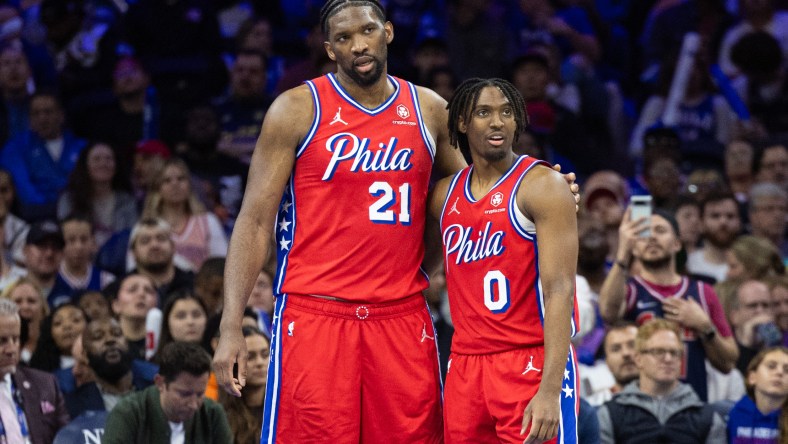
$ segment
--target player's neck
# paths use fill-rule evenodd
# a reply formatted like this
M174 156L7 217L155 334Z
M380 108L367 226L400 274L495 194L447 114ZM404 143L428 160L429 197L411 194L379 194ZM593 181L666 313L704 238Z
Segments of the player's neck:
M335 75L336 79L347 93L357 102L366 108L371 109L376 108L386 101L393 93L395 89L393 85L388 81L388 77L385 68L379 79L374 84L367 86L361 86L340 70Z
M473 156L473 171L471 177L471 190L474 196L481 196L487 193L495 184L511 167L516 160L516 156L513 152L509 152L503 159L497 160L491 160L483 158L479 156Z

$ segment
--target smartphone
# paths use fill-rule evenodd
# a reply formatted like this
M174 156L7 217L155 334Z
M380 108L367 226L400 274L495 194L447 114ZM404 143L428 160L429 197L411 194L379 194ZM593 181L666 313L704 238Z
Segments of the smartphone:
M638 235L641 237L650 237L650 220L652 213L652 196L648 195L635 195L630 198L631 220L635 221L641 218L645 218L646 223L649 227L649 229L643 231Z

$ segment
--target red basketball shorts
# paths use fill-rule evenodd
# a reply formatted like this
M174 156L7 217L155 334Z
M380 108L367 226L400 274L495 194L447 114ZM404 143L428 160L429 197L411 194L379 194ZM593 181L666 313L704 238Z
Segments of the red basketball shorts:
M432 320L423 296L419 294L392 303L380 304L357 304L297 295L283 295L277 298L272 329L273 333L261 443L443 443L441 386L437 350Z
M538 390L541 379L544 359L544 348L539 346L486 355L465 355L451 353L444 394L444 420L445 440L446 444L471 443L522 443L528 434L520 435L525 408ZM548 442L577 444L577 414L579 407L578 378L574 350L570 350L562 384L560 403L561 416L557 438Z

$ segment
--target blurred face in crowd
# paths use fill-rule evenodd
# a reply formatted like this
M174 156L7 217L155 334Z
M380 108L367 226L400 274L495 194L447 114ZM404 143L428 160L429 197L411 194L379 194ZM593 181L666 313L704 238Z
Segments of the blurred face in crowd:
M261 56L246 54L239 54L235 62L232 67L230 75L231 79L231 87L232 95L240 99L259 97L263 95L267 78L265 62Z
M53 240L45 240L37 244L28 244L24 246L25 261L29 273L35 276L44 278L46 279L53 276L57 273L60 262L63 256L63 249Z
M46 310L45 301L41 293L32 285L28 283L21 283L14 288L9 297L19 308L19 317L29 321L33 320L40 321L46 316Z
M62 224L61 226L65 243L63 254L63 258L66 263L76 266L81 265L90 265L97 248L90 223L86 221L75 220L71 220Z
M725 166L725 173L730 178L734 178L747 177L751 176L754 157L754 153L752 145L748 142L741 140L734 140L727 145L724 156Z
M135 185L146 189L154 183L155 179L160 173L164 165L165 159L159 155L149 154L135 153L134 157L132 173Z
M649 193L657 199L668 199L673 197L679 192L681 185L681 174L677 164L672 158L663 157L653 162L645 173L645 177Z
M548 68L538 62L530 61L521 64L513 74L513 83L523 97L526 102L541 100L545 98L547 88L550 78Z
M89 319L94 320L110 316L111 313L108 301L101 292L91 291L82 295L79 300L79 305Z
M0 315L0 376L5 376L6 374L15 372L16 367L19 362L21 321L17 315Z
M675 215L676 220L679 226L681 240L683 245L694 247L698 242L701 236L700 210L698 206L689 204L680 207L676 210Z
M241 45L242 49L257 51L269 56L273 50L273 40L271 23L264 19L258 19L249 31Z
M669 266L673 257L681 248L681 244L670 223L662 217L654 213L651 217L650 237L639 237L636 241L633 250L633 255L642 263L645 268L652 269L658 269L664 267Z
M780 196L764 196L751 200L749 214L751 226L753 234L763 236L771 239L780 238L785 231L788 220L788 201Z
M773 398L783 398L788 397L788 354L782 350L775 350L766 354L761 363L752 371L747 376L747 385L753 387L757 399L761 396Z
M155 376L154 381L160 393L160 401L163 412L168 421L177 423L181 423L193 417L203 404L205 390L208 382L209 376L208 372L198 376L192 375L186 372L181 372L170 382L165 382L164 378L160 375Z
M775 285L771 291L773 310L775 313L777 323L782 332L788 332L788 287L784 285Z
M641 384L646 380L649 384L668 385L678 383L681 367L683 352L683 344L672 330L658 330L643 344L643 348L636 353L635 360L639 370Z
M782 145L774 145L765 149L761 158L758 179L759 181L775 183L784 187L788 186L788 148Z
M266 385L267 377L267 370L270 358L270 348L268 340L260 334L253 334L245 338L248 356L247 367L247 377L246 384L252 387L260 387Z
M114 93L121 98L132 96L144 93L149 86L150 80L147 74L139 63L131 59L125 59L118 63L113 74L113 85Z
M117 297L112 303L112 310L120 317L137 318L135 319L145 318L149 310L156 306L158 302L158 296L151 280L143 275L135 274L125 278L121 284Z
M580 217L578 221L579 249L578 256L578 263L584 271L598 270L600 267L604 267L606 259L610 249L606 234L604 225L599 220L589 217Z
M706 203L702 217L704 235L704 239L716 247L725 249L730 247L738 235L741 230L741 224L737 202L733 199L724 199L718 201Z
M272 285L272 280L268 273L261 271L258 275L257 279L250 295L249 300L247 305L264 311L271 314L273 311L274 299ZM432 285L433 278L429 282Z
M191 192L190 179L188 173L184 169L177 165L167 165L161 173L159 190L163 202L171 204L183 203L187 201Z
M755 317L762 317L773 320L772 305L772 298L768 286L761 281L753 280L748 280L741 285L736 294L738 306L732 310L730 314L731 326L735 329L740 327L749 320Z
M193 148L202 148L215 149L220 133L220 129L217 115L213 109L209 107L201 107L193 109L189 112L186 123L186 139Z
M177 341L186 342L197 343L202 340L206 325L207 316L201 305L193 298L185 298L177 301L170 312L168 318L169 329L173 339Z
M91 367L99 378L115 382L128 373L132 366L133 356L129 350L128 341L123 335L122 329L116 320L108 318L92 321L86 328L83 338L86 353Z
M223 304L223 294L224 279L222 275L208 274L202 274L196 279L195 286L195 294L202 300L206 307L209 314L215 314L221 311ZM252 291L250 299L251 304L251 298L255 297L256 286Z
M138 266L146 270L157 273L165 271L172 263L174 255L174 245L169 230L158 227L143 226L138 230L138 234L132 247L132 252Z
M72 306L67 306L56 311L53 316L52 323L52 336L56 345L60 352L66 355L70 355L73 344L75 340L83 331L86 323L85 316L79 308Z
M62 130L65 117L60 105L54 97L46 95L41 95L32 99L30 105L30 127L32 131L44 140L52 140L57 139L62 136Z
M625 385L638 377L638 370L634 358L636 350L635 345L635 339L637 332L637 327L633 326L609 330L605 337L604 343L605 361L619 386Z
M111 183L116 171L116 162L114 153L111 147L102 143L91 146L87 159L88 174L94 183Z
M749 277L746 269L743 263L739 259L733 251L729 250L725 252L726 262L728 266L728 270L726 276L726 280L733 279L743 279Z
M9 47L0 52L0 88L5 92L13 94L27 93L27 85L31 75L31 69L24 52L20 49Z

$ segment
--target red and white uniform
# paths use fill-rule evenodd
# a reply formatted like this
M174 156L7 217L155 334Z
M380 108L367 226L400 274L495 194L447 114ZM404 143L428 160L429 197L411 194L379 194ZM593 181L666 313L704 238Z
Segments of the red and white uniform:
M445 272L452 319L455 329L445 393L445 416L446 442L488 442L500 439L504 442L521 442L525 438L519 434L524 408L537 391L544 362L544 297L540 280L535 224L523 215L516 203L516 193L525 175L541 161L525 156L518 158L487 194L476 199L471 192L472 165L454 176L449 188L440 223L444 248ZM563 418L558 442L576 442L577 376L574 355L570 349L565 375L561 400ZM572 335L577 329L578 321L575 307L572 322Z
M282 200L276 223L278 269L274 284L277 297L274 315L271 359L261 442L440 442L442 425L439 367L432 320L421 292L429 284L421 268L427 192L436 144L424 125L415 87L406 81L388 76L396 91L376 109L366 109L345 92L332 73L305 83L312 92L315 116L306 139L298 147L294 169Z

